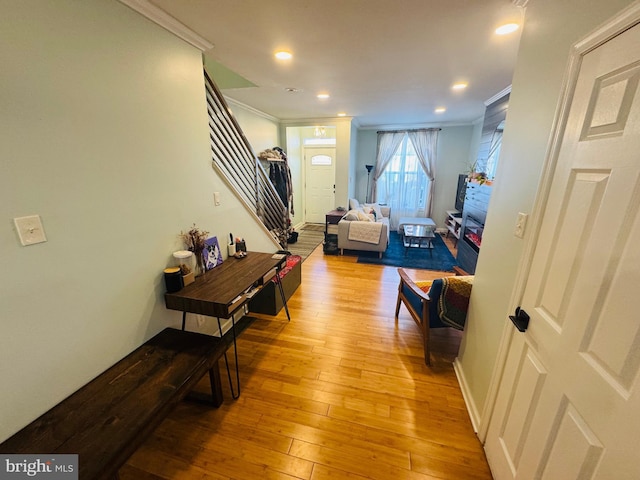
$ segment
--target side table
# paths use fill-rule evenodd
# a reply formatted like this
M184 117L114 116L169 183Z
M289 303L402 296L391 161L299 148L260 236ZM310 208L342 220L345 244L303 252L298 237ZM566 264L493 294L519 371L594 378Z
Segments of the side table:
M343 210L333 210L325 214L325 236L323 250L324 254L334 254L338 253L337 238L337 227L331 227L337 225L342 218L347 212Z

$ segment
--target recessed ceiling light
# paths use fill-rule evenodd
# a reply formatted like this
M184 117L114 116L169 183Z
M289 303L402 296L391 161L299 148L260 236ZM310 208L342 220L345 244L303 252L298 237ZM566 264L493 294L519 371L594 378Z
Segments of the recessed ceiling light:
M293 87L286 87L285 90L286 92L291 93L297 93L299 90L297 88Z
M341 112L336 115L339 117L345 117L346 115L346 113L342 112Z
M514 23L510 23L501 26L496 29L495 33L499 35L505 35L516 31L519 27L519 25Z
M288 60L292 58L292 54L290 52L286 51L279 51L274 54L274 55L277 59L282 60Z
M465 82L457 82L459 83L455 83L452 87L453 90L464 90L469 85Z
M438 113L443 113L447 110L446 109L445 107L438 107L434 110L434 113L440 114Z
M317 98L320 99L325 100L323 99L327 99L331 96L327 93L321 93L317 95Z

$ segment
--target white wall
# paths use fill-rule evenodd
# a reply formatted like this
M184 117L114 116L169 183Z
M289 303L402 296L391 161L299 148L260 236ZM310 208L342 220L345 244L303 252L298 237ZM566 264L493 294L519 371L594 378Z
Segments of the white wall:
M532 0L527 8L513 84L499 164L488 213L474 284L468 320L457 366L465 391L465 395L475 423L487 422L489 409L487 398L504 326L511 328L507 317L517 305L517 299L511 299L513 286L521 257L524 241L512 235L518 212L531 213L539 182L564 77L571 45L585 36L618 11L633 2L626 0L611 0L604 2L589 0Z
M469 162L469 152L478 147L473 143L474 135L474 125L453 127L445 127L439 132L437 149L436 178L432 212L432 217L439 228L444 228L446 219L446 210L454 209L457 189L458 175L467 171Z
M0 78L0 161L3 165L0 180L0 261L6 273L0 281L0 311L2 326L0 337L0 442L167 326L180 324L181 313L164 309L162 270L173 261L170 253L183 247L177 235L195 223L223 240L231 232L245 237L251 250L276 251L271 239L257 226L211 167L201 53L114 0L4 1L0 23L0 57L3 63ZM27 247L21 246L12 225L13 217L41 214L48 242ZM221 192L222 206L213 207L213 191Z
M365 165L375 165L377 152L377 131L370 129L360 129L358 133L357 142L357 154L354 171L355 175L355 191L352 196L362 202L366 202L367 184L367 171ZM374 172L372 169L369 182L370 188Z
M353 168L351 164L353 160L351 159L352 149L352 131L350 118L343 118L335 120L336 130L336 184L335 191L336 207L344 205L349 197L350 186ZM356 138L353 142L357 142Z
M355 197L356 185L356 176L357 158L358 148L360 143L359 134L360 132L357 127L356 122L351 122L351 139L350 146L351 148L349 158L350 158L349 165L347 198ZM346 208L346 203L344 206L341 201L336 201L336 206L342 206Z
M250 144L256 156L262 151L278 146L284 149L279 142L279 122L276 118L235 101L229 98L225 98L234 116ZM217 80L213 78L214 82Z
M294 213L290 215L292 224L295 228L299 228L305 223L303 203L304 192L303 187L302 155L303 155L302 147L303 143L303 128L294 127L290 127L285 129L286 144L283 148L287 155L288 164L290 168L293 193L293 203Z

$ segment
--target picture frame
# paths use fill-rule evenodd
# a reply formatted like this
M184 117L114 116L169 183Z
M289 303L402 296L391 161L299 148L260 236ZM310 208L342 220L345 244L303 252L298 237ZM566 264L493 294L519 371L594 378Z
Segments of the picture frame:
M202 253L203 263L206 271L210 270L221 264L223 260L219 245L217 237L213 236L205 240L204 247Z

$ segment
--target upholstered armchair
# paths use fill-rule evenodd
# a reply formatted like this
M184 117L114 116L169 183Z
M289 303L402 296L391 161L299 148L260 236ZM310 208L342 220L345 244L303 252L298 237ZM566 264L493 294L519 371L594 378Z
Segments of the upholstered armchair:
M455 266L455 275L441 278L431 281L413 281L402 268L398 268L400 279L395 315L396 324L401 305L404 304L413 319L420 329L423 337L425 362L427 366L431 364L429 343L430 329L434 328L451 327L463 331L466 318L468 305L473 281L473 276Z

